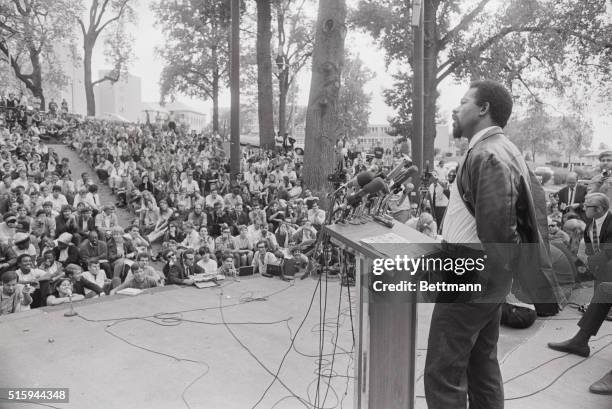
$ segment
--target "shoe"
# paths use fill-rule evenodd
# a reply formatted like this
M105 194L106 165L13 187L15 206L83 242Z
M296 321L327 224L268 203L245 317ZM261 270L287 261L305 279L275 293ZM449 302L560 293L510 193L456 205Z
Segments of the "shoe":
M273 277L271 274L265 273L260 274L264 277L270 278Z
M612 312L611 312L606 316L605 320L608 321L612 321Z
M591 393L606 395L612 395L612 371L610 371L600 379L596 382L591 385L589 389Z
M556 343L548 343L548 347L554 350L573 354L578 355L584 357L588 357L590 354L590 347L587 345L576 345L569 340L564 342Z

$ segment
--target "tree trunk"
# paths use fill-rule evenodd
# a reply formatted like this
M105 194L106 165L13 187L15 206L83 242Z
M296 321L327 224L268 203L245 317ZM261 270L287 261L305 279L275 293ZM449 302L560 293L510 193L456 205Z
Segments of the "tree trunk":
M346 5L345 0L328 0L319 2L313 56L311 85L307 112L305 134L305 159L304 178L305 186L312 190L325 202L325 197L327 175L333 173L340 157L334 150L336 142L342 134L342 130L339 126L337 109L344 54L344 43L346 32Z
M87 116L95 116L96 112L95 100L93 84L92 77L92 58L93 48L94 42L87 37L84 37L84 82L86 98L87 110Z
M212 57L215 62L214 71L212 77L212 95L213 109L212 122L213 132L219 133L219 84L220 76L217 55L217 51L216 47L212 47Z
M436 80L438 52L438 47L433 40L435 36L436 6L432 4L434 2L424 2L424 39L425 43L424 52L424 85L423 89L424 95L423 144L423 165L425 166L427 160L430 164L430 169L433 168L434 154L434 142L436 135L436 103L438 96Z
M278 117L278 121L279 133L282 137L287 131L287 120L286 116L287 104L288 82L288 73L285 69L279 76L279 98Z
M284 12L282 3L280 0L277 4L277 25L278 47L276 61L278 72L279 91L278 122L279 135L282 136L287 132L287 121L286 117L287 103L287 96L289 85L289 70L287 58L285 54L285 43L286 39L285 35L284 18Z
M271 0L257 0L257 43L258 89L258 110L260 146L269 149L273 149L275 145L275 139L273 109L272 63L271 54Z
M30 60L32 67L32 72L31 76L32 80L32 87L29 87L34 97L40 99L41 106L44 107L45 106L45 102L43 86L42 77L42 67L40 61L40 54L35 50L34 45L30 45Z

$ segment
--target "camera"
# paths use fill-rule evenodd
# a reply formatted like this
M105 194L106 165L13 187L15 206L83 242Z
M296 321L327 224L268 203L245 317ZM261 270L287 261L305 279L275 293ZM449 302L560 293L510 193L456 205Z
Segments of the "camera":
M602 173L602 176L605 178L610 177L612 175L612 171L608 170L604 170Z

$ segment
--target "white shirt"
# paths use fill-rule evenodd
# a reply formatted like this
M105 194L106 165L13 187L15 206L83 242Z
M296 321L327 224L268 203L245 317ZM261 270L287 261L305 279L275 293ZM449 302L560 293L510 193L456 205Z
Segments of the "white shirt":
M94 276L90 271L86 271L82 273L82 277L88 281L97 285L101 288L104 288L105 282L107 278L105 273L103 269L100 269L96 275ZM89 294L94 291L86 288L85 287L84 291L87 296Z
M217 274L217 262L209 258L210 259L206 262L203 260L198 261L197 265L201 267L205 272L207 274Z
M604 215L597 219L595 219L597 234L597 238L601 237L601 232L602 226L609 212L606 212ZM595 243L594 242L592 227L592 222L589 226L589 236L591 240L591 243Z
M476 220L469 211L459 193L456 180L452 185L450 190L451 192L449 202L443 224L442 235L443 239L450 243L481 243L477 233ZM473 148L476 143L493 127L488 127L478 132L470 141L468 151Z

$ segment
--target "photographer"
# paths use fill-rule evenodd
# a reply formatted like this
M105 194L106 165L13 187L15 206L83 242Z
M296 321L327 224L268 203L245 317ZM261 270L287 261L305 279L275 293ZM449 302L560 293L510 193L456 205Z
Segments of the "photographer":
M604 151L599 156L601 173L592 178L588 187L588 193L597 193L595 192L604 193L612 202L612 151Z

